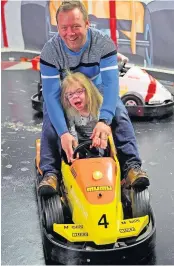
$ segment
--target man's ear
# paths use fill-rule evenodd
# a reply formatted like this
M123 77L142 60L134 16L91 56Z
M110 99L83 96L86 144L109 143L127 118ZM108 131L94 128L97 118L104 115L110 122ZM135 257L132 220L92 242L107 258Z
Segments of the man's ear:
M90 27L90 23L88 19L86 22L86 28L88 29Z

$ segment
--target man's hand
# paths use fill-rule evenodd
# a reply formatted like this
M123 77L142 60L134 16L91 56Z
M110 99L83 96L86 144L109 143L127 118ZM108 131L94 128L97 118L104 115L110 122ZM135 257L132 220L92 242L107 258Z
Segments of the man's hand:
M92 139L92 146L97 147L99 147L103 149L106 149L107 145L108 136L111 134L111 130L109 126L102 122L98 122L96 125L90 138Z
M68 132L66 133L64 133L61 137L61 145L66 154L68 161L69 162L70 162L74 161L73 156L73 148L76 148L78 144L75 138Z
M118 61L125 62L123 63L128 63L129 62L129 58L120 53L117 53Z

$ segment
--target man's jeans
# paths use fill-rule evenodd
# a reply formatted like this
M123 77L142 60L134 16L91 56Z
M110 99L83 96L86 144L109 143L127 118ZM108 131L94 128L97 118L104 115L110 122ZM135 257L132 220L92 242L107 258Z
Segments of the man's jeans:
M119 98L117 103L116 114L114 118L111 126L114 140L120 165L122 172L122 178L126 177L128 172L131 167L141 166L141 161L139 155L135 136L133 127L128 115L128 113L125 107L120 98ZM41 160L40 167L43 173L43 175L48 174L56 174L60 173L61 165L61 148L60 139L50 121L46 108L45 103L43 105L43 124L41 142Z

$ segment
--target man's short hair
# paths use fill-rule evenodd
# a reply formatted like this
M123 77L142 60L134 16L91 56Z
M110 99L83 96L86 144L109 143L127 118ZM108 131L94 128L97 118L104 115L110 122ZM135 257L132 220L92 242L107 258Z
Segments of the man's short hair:
M57 10L56 15L56 20L58 24L58 15L60 12L64 12L75 9L76 8L78 8L81 12L83 15L84 21L87 21L88 19L88 13L83 3L80 1L70 0L72 1L62 1L62 3Z

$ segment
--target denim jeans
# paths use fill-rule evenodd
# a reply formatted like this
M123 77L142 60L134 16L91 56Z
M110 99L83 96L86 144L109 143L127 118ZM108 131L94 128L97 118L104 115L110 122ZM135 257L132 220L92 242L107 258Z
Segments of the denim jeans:
M61 144L60 139L49 118L49 116L46 108L45 101L43 104L43 122L41 140L40 168L43 172L43 176L46 174L56 174L56 175L60 173L61 163Z
M122 173L122 178L126 178L128 172L130 168L140 166L141 168L141 160L139 156L135 135L133 127L128 115L128 113L119 96L117 103L117 108L111 126L114 140L117 151L117 155L119 160ZM41 158L40 167L44 175L49 173L56 174L60 173L61 169L61 148L60 139L50 121L46 108L45 103L43 105L43 124L41 142Z

